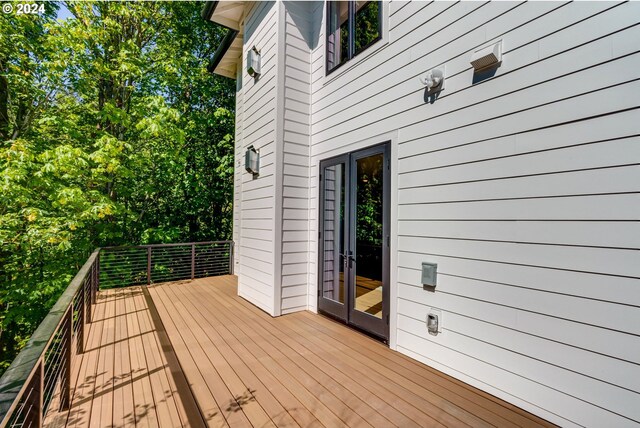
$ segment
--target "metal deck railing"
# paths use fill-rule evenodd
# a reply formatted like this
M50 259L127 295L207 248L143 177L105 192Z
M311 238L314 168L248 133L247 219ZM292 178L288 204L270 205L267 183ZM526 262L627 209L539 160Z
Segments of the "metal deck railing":
M210 242L145 245L138 246L106 247L101 249L100 263L102 267L100 274L100 287L105 288L110 288L198 278L233 273L233 241L212 241Z
M41 427L48 411L60 411L69 409L71 401L71 366L73 358L84 351L86 336L99 289L192 279L233 273L233 241L213 241L209 242L111 247L99 248L92 253L32 336L28 343L15 359L0 380L0 428L11 427Z

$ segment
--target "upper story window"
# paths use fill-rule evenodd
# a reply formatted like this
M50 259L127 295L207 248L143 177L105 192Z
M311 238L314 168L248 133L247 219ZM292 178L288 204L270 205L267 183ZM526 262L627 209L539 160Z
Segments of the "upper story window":
M381 38L382 30L382 9L380 1L327 1L327 20L326 59L327 74L334 70L366 49Z

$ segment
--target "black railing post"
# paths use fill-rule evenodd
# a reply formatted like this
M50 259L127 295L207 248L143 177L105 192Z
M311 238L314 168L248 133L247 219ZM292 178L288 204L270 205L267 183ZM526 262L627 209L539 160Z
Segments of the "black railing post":
M99 251L98 255L95 261L95 277L96 287L96 291L98 291L100 286L100 259L101 251Z
M34 373L30 382L30 392L27 392L27 397L24 408L27 410L22 426L27 427L42 427L43 419L43 401L44 379L44 361L41 359Z
M92 297L91 292L92 294L92 287L93 277L91 274L84 283L82 287L83 297L85 309L86 319L86 323L90 323L92 320L92 300L91 302Z
M232 241L229 246L230 252L229 270L229 274L233 275L234 273L234 242Z
M97 286L95 278L96 278L96 273L97 269L95 264L94 263L91 267L90 282L90 289L91 305L95 305L97 298Z
M62 373L60 407L61 410L68 410L70 406L71 396L71 368L72 350L73 314L73 305L71 305L67 312L63 326L63 334L65 345L62 350L63 358L61 363L64 368Z
M98 302L97 301L97 297L99 289L99 260L98 263L94 263L93 267L93 271L94 275L92 283L93 285L94 299L94 303Z
M192 243L191 246L191 279L192 281L195 277L195 243Z
M147 247L147 284L150 285L151 283L151 253L152 249L149 245L149 247Z
M79 291L80 295L80 306L78 316L78 323L79 321L78 331L76 339L77 341L76 348L78 353L84 353L85 333L85 323L87 319L87 314L85 302L86 294L85 290L87 281L86 278Z

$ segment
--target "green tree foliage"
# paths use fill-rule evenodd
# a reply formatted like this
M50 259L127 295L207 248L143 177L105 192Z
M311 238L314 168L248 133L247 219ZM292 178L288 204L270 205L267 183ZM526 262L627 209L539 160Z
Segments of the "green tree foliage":
M357 54L370 45L375 40L380 37L379 31L381 19L380 1L370 1L365 3L361 6L358 4L359 9L356 11L354 27L355 31L354 38L355 50L355 54Z
M356 207L356 240L357 244L356 253L358 264L358 274L377 280L382 280L382 271L383 221L383 198L384 160L383 155L379 154L357 160Z
M97 246L224 239L230 236L233 163L234 81L207 73L206 64L225 33L199 18L201 2L87 2L65 2L72 17L61 22L55 18L59 5L47 2L45 15L1 14L0 21L0 371L7 366L90 253Z

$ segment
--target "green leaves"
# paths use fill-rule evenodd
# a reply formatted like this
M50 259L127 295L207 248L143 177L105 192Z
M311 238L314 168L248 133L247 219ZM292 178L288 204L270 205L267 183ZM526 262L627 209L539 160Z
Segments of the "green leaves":
M57 4L48 2L46 15L0 15L0 370L13 358L84 261L88 252L97 246L148 243L227 239L231 233L235 89L234 81L207 73L206 64L224 33L201 19L198 2L82 2L65 2L73 17L61 22L55 19Z

